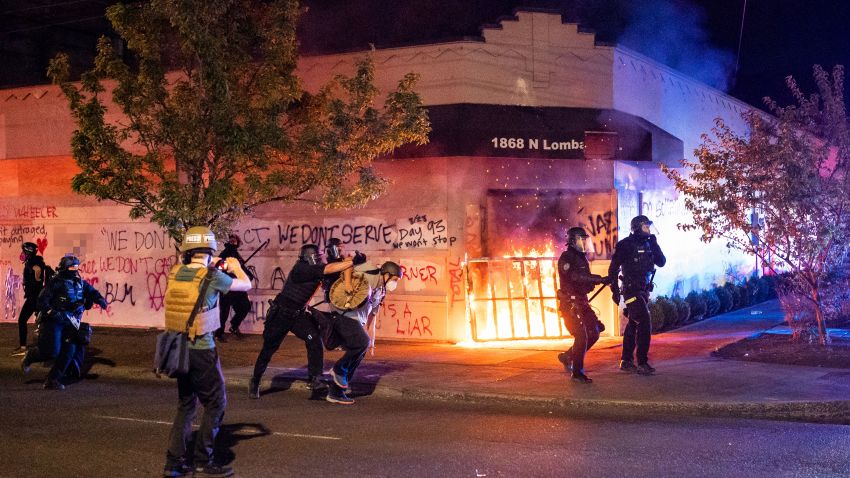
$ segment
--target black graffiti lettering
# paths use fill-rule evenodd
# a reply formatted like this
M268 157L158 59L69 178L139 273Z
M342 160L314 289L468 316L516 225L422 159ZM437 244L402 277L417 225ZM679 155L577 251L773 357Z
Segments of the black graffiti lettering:
M109 305L116 302L123 303L129 300L130 305L135 306L136 302L133 293L133 286L126 283L117 283L105 282L105 289L104 298Z
M433 234L441 234L446 231L446 227L443 223L442 219L434 221L429 221L427 225L427 230Z
M296 244L297 242L296 237L298 226L292 225L288 226L284 226L278 225L278 242L281 246L285 244Z
M102 235L106 236L108 248L109 250L118 251L125 250L128 248L127 230L121 230L109 231L102 227L101 232Z
M134 232L135 242L135 251L157 249L165 249L169 243L168 238L167 231L161 231L159 232L148 232L144 233L140 232Z
M280 284L279 287L282 288L286 280L286 276L283 271L280 267L276 267L273 271L271 277L270 289L274 290L278 290L278 283Z

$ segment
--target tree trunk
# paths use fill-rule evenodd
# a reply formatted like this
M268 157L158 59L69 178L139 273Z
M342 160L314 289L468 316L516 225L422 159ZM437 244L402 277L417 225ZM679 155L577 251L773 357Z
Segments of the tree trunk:
M819 292L818 288L812 288L811 293L811 297L815 305L814 310L815 312L815 316L818 328L818 341L820 345L826 345L827 339L825 321L822 308L819 299Z

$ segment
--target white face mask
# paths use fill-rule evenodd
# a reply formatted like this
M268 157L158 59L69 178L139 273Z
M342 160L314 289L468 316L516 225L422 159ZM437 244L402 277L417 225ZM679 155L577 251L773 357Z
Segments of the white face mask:
M398 284L398 280L392 280L386 283L386 290L390 292L396 290Z

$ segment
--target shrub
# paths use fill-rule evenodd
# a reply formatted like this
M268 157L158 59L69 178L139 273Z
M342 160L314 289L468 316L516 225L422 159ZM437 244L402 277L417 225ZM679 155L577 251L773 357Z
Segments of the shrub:
M685 299L685 300L689 307L690 317L694 320L700 320L706 316L706 302L702 293L695 291L691 291Z
M733 282L728 282L722 286L729 294L732 300L730 310L735 310L743 307L743 296L741 288Z
M721 306L720 301L717 295L714 290L705 290L701 295L703 298L706 305L706 309L705 318L712 317L718 314Z
M689 305L684 299L677 297L673 297L672 301L676 311L677 318L675 324L672 326L679 326L683 325L689 321L691 311Z
M659 297L649 302L648 306L651 318L652 332L657 333L663 329L665 320L665 310L660 302L663 297Z
M721 286L722 287L716 287L712 290L719 300L720 305L718 311L719 314L725 313L731 311L734 305L734 300L732 295L726 288Z

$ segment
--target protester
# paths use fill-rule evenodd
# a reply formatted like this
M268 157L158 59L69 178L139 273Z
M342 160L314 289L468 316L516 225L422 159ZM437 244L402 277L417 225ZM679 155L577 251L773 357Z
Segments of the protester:
M332 382L326 401L344 405L353 404L354 400L347 395L353 376L366 354L368 347L374 344L374 337L370 338L368 332L387 293L396 289L401 273L399 265L388 260L377 270L365 265L356 266L354 272L361 274L368 286L368 294L364 302L348 310L335 307L338 314L333 323L334 331L337 335L345 352L331 370Z

